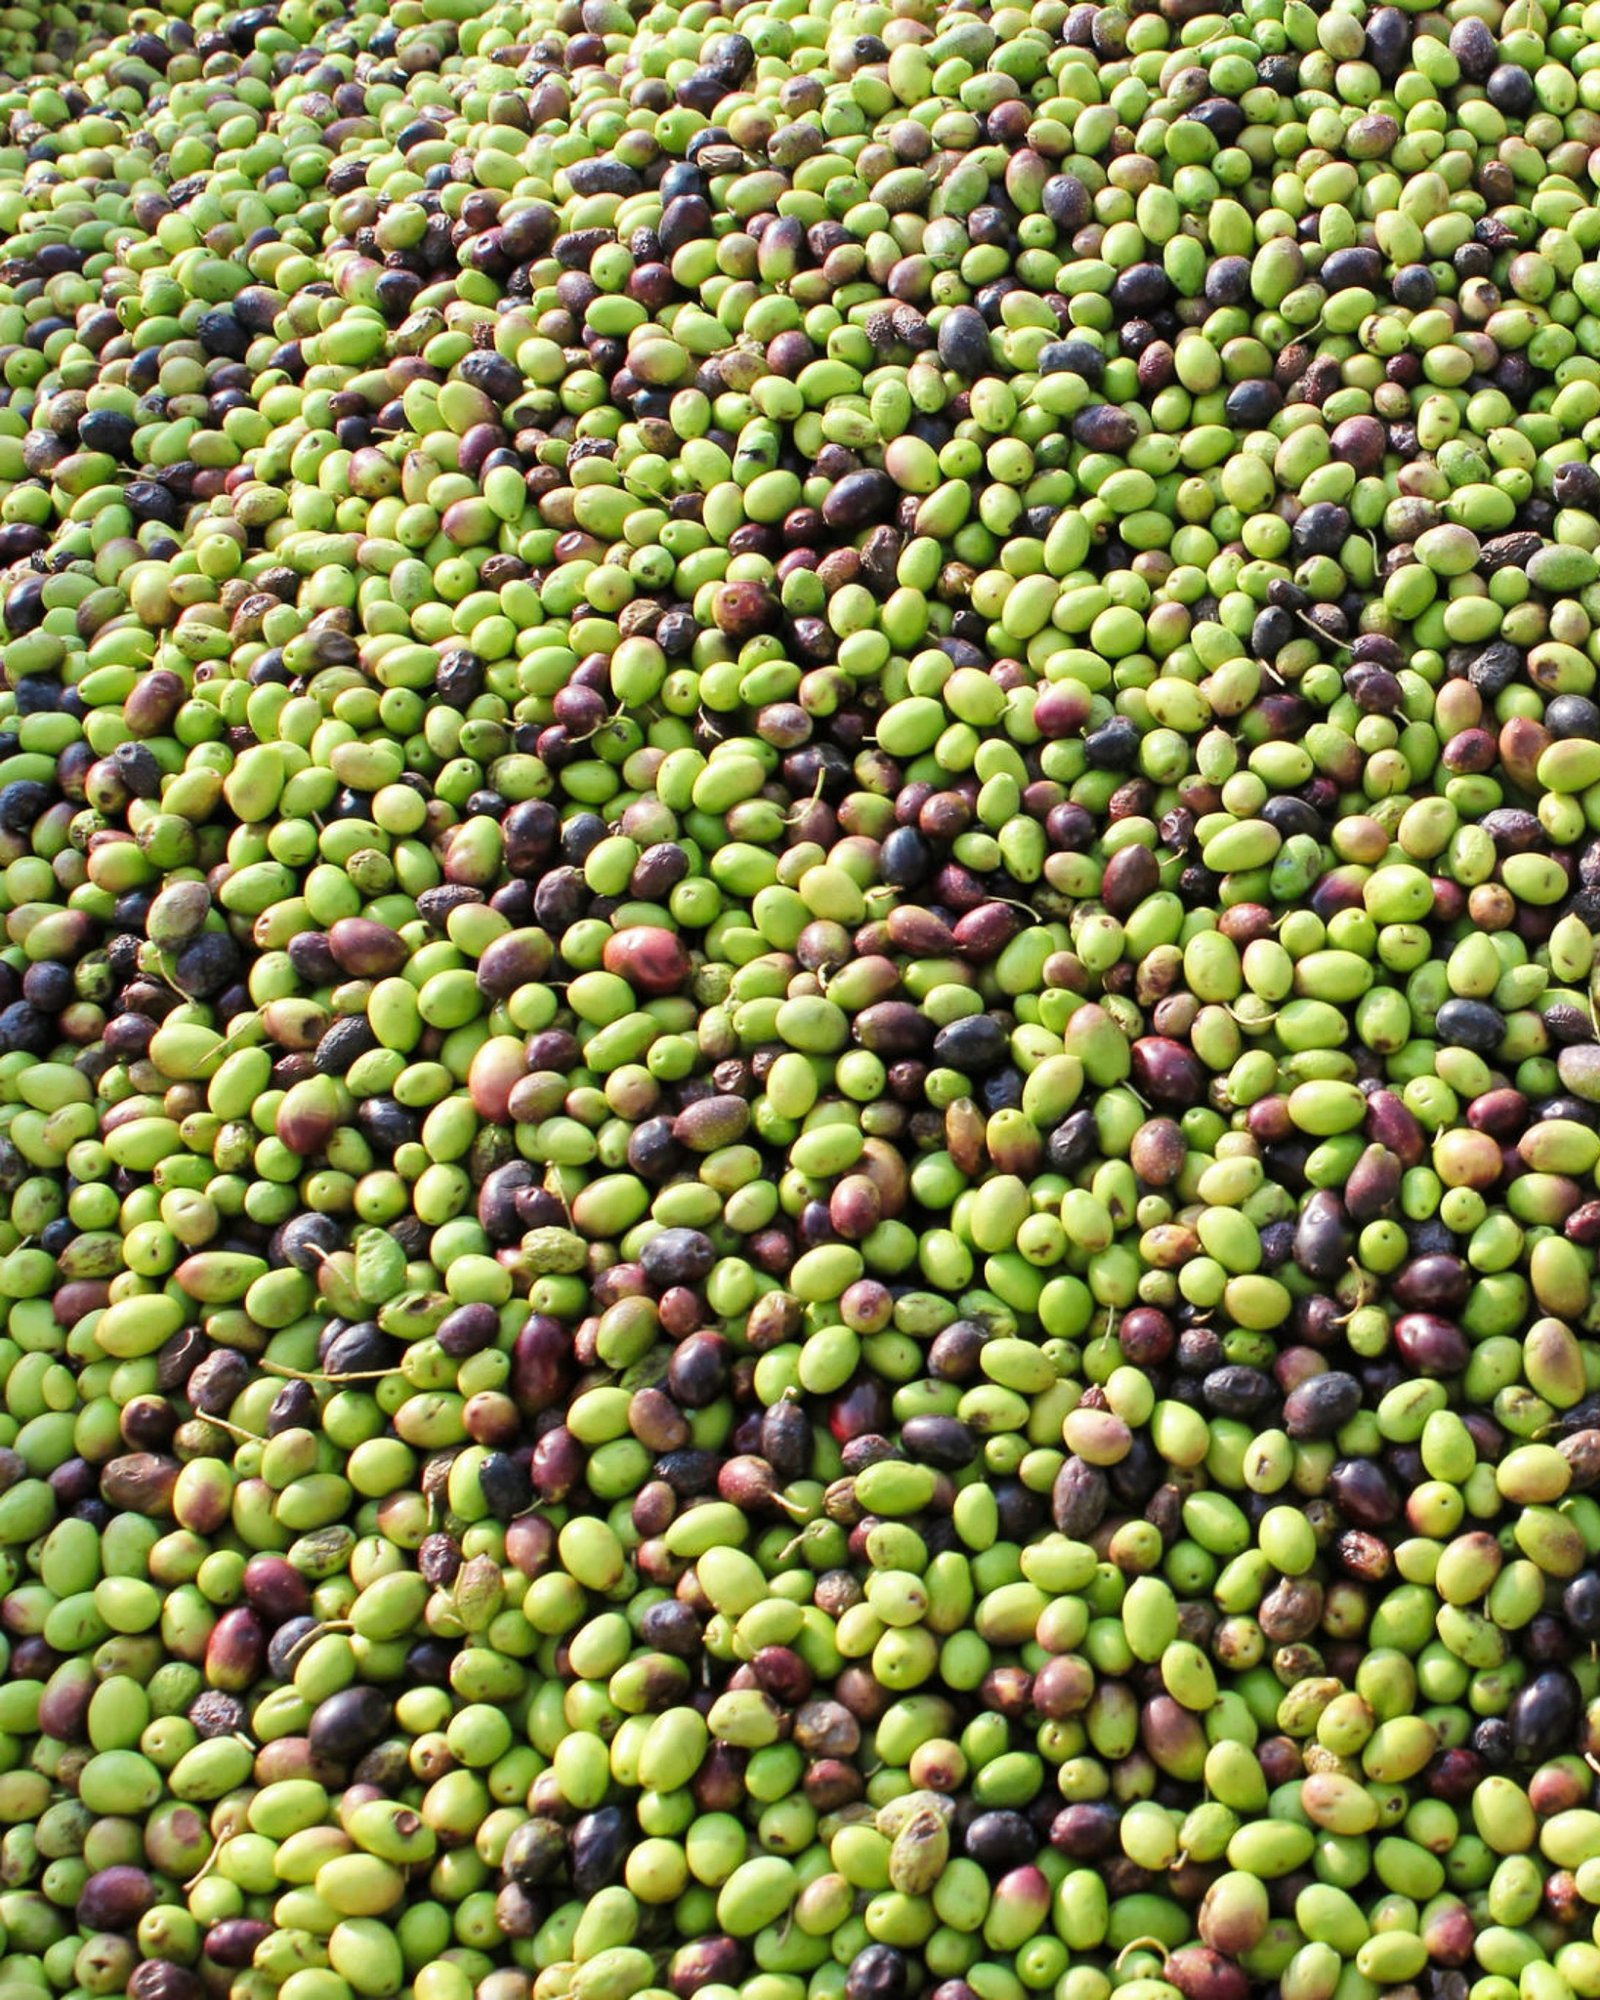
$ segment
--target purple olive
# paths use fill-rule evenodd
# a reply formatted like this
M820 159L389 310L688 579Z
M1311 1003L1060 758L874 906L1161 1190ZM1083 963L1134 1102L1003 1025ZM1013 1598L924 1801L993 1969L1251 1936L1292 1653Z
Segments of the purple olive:
M75 1912L79 1923L89 1930L127 1931L134 1928L139 1919L157 1898L157 1892L149 1874L142 1868L124 1864L104 1868L89 1877L80 1893Z
M1432 1312L1414 1311L1402 1315L1394 1324L1395 1347L1408 1364L1423 1376L1438 1377L1460 1375L1467 1366L1471 1353L1470 1341L1454 1322Z
M207 1934L204 1947L205 1956L215 1964L229 1968L242 1968L251 1965L256 1950L263 1940L272 1934L272 1926L259 1918L238 1917L225 1920L213 1926Z

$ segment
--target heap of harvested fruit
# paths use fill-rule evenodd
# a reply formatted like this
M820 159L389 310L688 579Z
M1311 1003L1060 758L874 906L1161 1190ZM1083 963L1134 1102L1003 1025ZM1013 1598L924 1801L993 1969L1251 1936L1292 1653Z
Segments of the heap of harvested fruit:
M0 2000L1376 2000L1600 2000L1600 1036L1600 0L1453 0L1437 12L1349 0L1033 0L306 0L99 7L17 0L0 36Z

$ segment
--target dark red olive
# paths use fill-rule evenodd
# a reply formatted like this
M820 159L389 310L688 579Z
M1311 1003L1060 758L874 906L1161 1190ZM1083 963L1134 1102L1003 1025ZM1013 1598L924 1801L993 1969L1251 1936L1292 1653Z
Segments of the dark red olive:
M1410 1109L1396 1092L1378 1089L1368 1097L1365 1130L1368 1138L1384 1146L1398 1157L1403 1167L1409 1169L1421 1164L1427 1154L1427 1142L1421 1126Z
M1404 1266L1389 1282L1393 1296L1402 1307L1430 1314L1450 1313L1465 1304L1472 1279L1471 1270L1461 1258L1446 1252L1417 1257Z
M1182 1947L1166 1959L1162 1976L1188 2000L1249 2000L1250 1979L1241 1966L1208 1945L1196 1944Z
M1360 1225L1376 1219L1388 1211L1398 1197L1402 1175L1400 1159L1385 1146L1374 1143L1366 1148L1352 1169L1344 1191L1344 1206L1352 1221Z
M559 1425L540 1437L533 1450L530 1468L533 1489L540 1499L552 1503L565 1499L582 1477L585 1455L579 1442L565 1426Z
M558 1320L543 1314L533 1314L521 1329L513 1349L512 1388L517 1404L529 1417L553 1406L561 1397L571 1356L570 1335Z
M719 1934L701 1937L679 1947L668 1964L666 1978L668 1989L681 2000L693 2000L694 1995L708 1985L738 1985L745 1973L746 1959L743 1947L732 1938Z
M226 1611L219 1617L208 1638L205 1653L205 1673L210 1686L225 1691L243 1691L250 1688L260 1676L265 1660L267 1632L258 1611L248 1606L239 1606Z
M617 932L606 940L602 956L605 969L624 978L640 992L654 997L678 991L690 973L690 957L680 938L673 932L652 926L640 925Z
M555 1531L543 1515L529 1513L517 1517L506 1525L506 1558L525 1576L532 1577L540 1574L550 1565L555 1549Z
M1400 1499L1382 1468L1372 1460L1347 1459L1336 1462L1329 1474L1325 1492L1347 1522L1360 1529L1379 1529L1393 1522L1400 1513Z
M310 1589L303 1575L284 1558L269 1554L256 1554L246 1565L243 1579L246 1596L254 1610L272 1624L308 1612L311 1604Z
M402 971L410 956L410 948L399 934L385 925L368 918L351 917L338 919L328 931L328 946L341 971L352 977L381 978Z
M129 1977L127 1987L128 2000L202 2000L206 1990L197 1974L185 1967L169 1960L147 1959L138 1964Z
M1132 1044L1132 1084L1141 1096L1160 1104L1187 1107L1200 1102L1204 1095L1207 1081L1206 1074L1197 1056L1186 1046L1168 1038L1143 1035Z
M769 1646L758 1651L750 1663L759 1687L784 1707L793 1707L806 1700L812 1688L812 1673L797 1653L785 1646Z
M1400 1317L1394 1324L1395 1347L1409 1365L1425 1376L1442 1377L1460 1374L1467 1366L1471 1353L1471 1345L1462 1330L1452 1321L1432 1312L1409 1312Z
M256 1949L263 1939L272 1934L272 1926L264 1920L238 1916L216 1924L207 1933L204 1948L205 1956L215 1964L233 1969L247 1967L252 1963Z

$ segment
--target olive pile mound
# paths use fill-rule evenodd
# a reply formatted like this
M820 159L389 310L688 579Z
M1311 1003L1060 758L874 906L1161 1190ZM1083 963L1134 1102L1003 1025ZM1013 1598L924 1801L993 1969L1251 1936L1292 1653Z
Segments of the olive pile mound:
M1600 1037L1600 0L1453 0L1439 12L1342 0L1032 0L181 0L162 11L18 1L0 21L0 2000L1600 2000Z

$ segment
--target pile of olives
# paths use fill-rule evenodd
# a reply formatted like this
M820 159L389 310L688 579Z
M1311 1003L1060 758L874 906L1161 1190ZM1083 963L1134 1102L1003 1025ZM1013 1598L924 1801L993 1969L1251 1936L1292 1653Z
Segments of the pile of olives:
M1031 0L174 0L161 8L19 0L0 25L0 2000L1600 2000L1600 1033L1600 0Z

